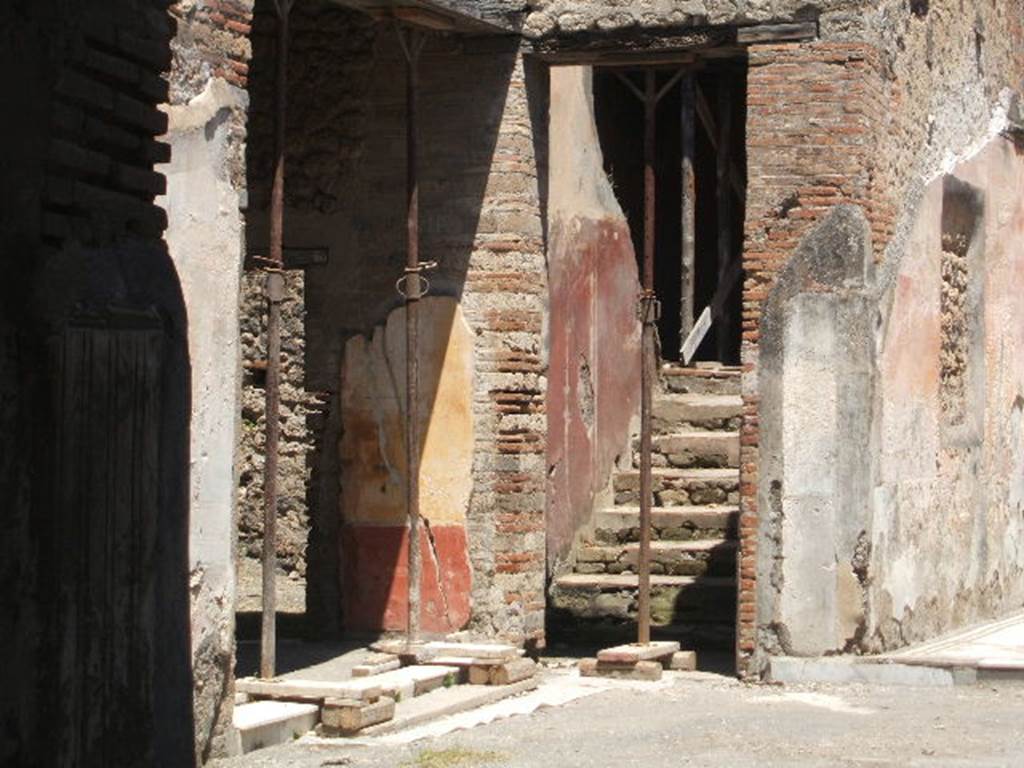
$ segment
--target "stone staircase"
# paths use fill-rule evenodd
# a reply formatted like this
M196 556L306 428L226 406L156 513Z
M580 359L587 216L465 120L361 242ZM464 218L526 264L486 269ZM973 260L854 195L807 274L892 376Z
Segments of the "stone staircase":
M732 648L735 628L739 481L740 369L706 364L695 368L664 365L654 403L651 593L652 634L658 638L679 640L693 647ZM614 471L614 506L596 511L592 536L577 547L574 571L556 578L550 591L552 629L612 637L627 637L633 630L637 606L637 564L639 541L639 438L634 441L633 468Z

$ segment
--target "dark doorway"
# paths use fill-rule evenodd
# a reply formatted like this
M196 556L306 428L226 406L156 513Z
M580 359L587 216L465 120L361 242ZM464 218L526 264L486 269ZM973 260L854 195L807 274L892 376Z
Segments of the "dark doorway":
M678 362L685 332L712 301L728 276L731 287L718 300L720 310L692 360L738 364L740 344L741 279L723 273L720 251L725 247L734 263L738 263L743 235L745 170L745 63L728 60L704 66L694 72L695 90L700 108L694 116L695 233L693 299L693 316L684 320L682 313L684 283L682 277L683 102L680 87L670 88L657 108L655 286L662 308L658 326L661 360ZM595 114L604 158L604 167L629 224L635 252L642 255L644 180L643 151L644 108L621 77L631 77L632 72L597 68L594 77ZM723 175L717 145L725 123L729 124ZM673 66L658 75L659 88L665 86L679 69ZM720 176L725 180L725 195L720 195Z

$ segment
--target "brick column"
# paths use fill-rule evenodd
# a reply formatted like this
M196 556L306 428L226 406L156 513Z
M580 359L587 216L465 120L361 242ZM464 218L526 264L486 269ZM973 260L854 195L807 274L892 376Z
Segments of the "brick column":
M785 266L803 236L837 204L848 203L861 206L872 225L876 258L881 254L891 234L894 219L887 186L880 178L880 124L887 102L879 51L870 45L853 42L754 46L750 49L747 107L748 190L745 227L742 350L744 407L741 434L741 500L737 651L738 670L744 676L758 673L749 662L758 649L757 575L758 571L759 411L758 359L761 310L780 270Z
M520 55L512 71L465 284L464 307L477 334L474 408L478 439L474 467L475 489L468 520L470 554L473 565L473 626L480 632L517 641L543 642L545 550L544 503L546 440L546 375L542 331L547 286L534 130L544 130L531 117L524 63Z

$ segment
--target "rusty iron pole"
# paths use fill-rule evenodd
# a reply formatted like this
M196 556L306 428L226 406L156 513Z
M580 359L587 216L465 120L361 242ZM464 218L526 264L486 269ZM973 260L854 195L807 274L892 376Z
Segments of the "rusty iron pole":
M280 325L281 303L284 297L283 233L285 128L287 92L288 18L294 0L275 0L278 19L278 37L276 69L274 163L270 207L270 244L265 289L268 306L267 331L267 352L264 487L264 525L262 547L262 599L260 677L268 679L275 677L276 657L276 592L275 587L277 495L280 395Z
M418 62L426 38L414 28L408 31L408 40L400 27L398 35L406 59L406 87L407 203L406 210L407 260L401 287L405 299L406 317L406 453L407 461L406 500L409 529L408 546L408 593L407 644L420 641L422 559L420 538L419 483L420 457L418 407L419 403L418 348L418 304L424 293L422 271L432 265L420 263L419 251L418 114Z
M655 164L656 142L656 110L658 99L655 70L650 68L645 71L644 107L644 241L640 311L642 326L641 372L640 506L640 538L638 572L638 643L645 644L650 643L650 556L652 489L652 409L655 343L655 324L657 320L658 304L654 288L656 183Z

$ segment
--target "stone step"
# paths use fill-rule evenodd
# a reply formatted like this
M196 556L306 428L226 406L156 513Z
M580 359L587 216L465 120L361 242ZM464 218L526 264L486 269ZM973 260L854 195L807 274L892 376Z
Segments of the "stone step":
M736 506L685 506L681 507L652 507L652 539L682 541L709 538L735 538L738 530L739 510ZM639 540L639 507L610 507L598 511L595 518L594 536L597 543L612 544Z
M735 431L739 429L742 413L742 399L738 395L698 394L681 394L665 393L655 395L653 407L653 427L656 433L667 433L684 429L729 430Z
M651 573L681 576L729 576L735 574L736 564L735 558L737 542L721 539L705 539L689 541L652 541L651 546ZM637 573L640 543L632 542L624 545L612 546L592 545L581 547L577 553L576 572L580 574L618 574Z
M660 507L677 507L710 504L739 504L739 471L732 468L689 469L669 468L654 468L652 472L652 487L654 494L654 505ZM639 470L616 471L613 480L616 505L639 505Z
M653 436L652 445L653 463L657 466L666 466L684 468L738 467L740 444L738 432L691 431ZM634 443L634 466L639 466L639 438Z
M651 624L660 627L690 623L727 623L735 620L736 600L736 586L734 578L664 575L651 575ZM638 576L628 574L568 574L555 579L550 595L552 608L571 615L575 620L605 619L615 621L636 621Z
M676 393L734 395L740 395L741 377L741 369L737 366L704 366L686 367L675 364L664 364L660 371L661 383L665 391Z
M233 724L238 734L241 752L246 753L263 748L291 742L315 728L320 718L320 708L317 704L267 700L241 704L233 707Z

